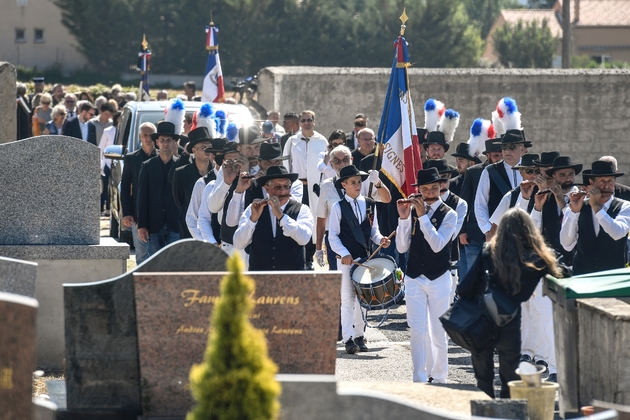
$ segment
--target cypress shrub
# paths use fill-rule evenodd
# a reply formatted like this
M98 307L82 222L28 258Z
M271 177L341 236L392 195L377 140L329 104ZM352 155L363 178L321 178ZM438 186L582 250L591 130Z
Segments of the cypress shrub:
M277 366L268 356L264 333L254 328L249 321L248 317L255 305L251 295L255 288L254 280L242 274L242 263L238 255L233 255L227 262L229 274L223 278L221 285L221 297L215 305L208 342L208 346L202 363L192 367L190 373L190 383L193 396L197 403L193 410L187 414L186 420L232 420L236 419L249 420L258 419L263 420L274 419L278 417L280 406L278 400L281 390L280 385L273 376L277 373Z

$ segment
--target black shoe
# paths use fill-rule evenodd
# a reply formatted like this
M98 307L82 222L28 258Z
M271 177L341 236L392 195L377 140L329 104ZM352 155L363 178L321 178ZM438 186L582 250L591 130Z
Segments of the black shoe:
M429 376L427 380L427 384L428 382L429 384L433 382L434 380L435 379L431 376Z
M349 354L354 354L360 351L360 347L354 342L352 338L350 338L345 344L346 352Z
M541 359L538 360L536 360L535 363L536 366L542 366L546 369L543 370L543 372L547 371L548 367L548 363Z
M307 262L305 265L305 270L308 271L313 271L313 263L311 262Z
M548 382L558 383L557 382L557 373L551 373L545 381Z
M529 355L525 354L521 354L520 361L521 362L532 362L532 358Z
M364 337L362 336L354 339L355 344L359 347L359 351L362 352L366 352L368 351L368 347L366 346Z

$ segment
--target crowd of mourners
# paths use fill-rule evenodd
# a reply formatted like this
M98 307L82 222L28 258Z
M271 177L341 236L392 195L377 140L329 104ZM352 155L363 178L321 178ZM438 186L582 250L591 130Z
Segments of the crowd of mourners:
M627 266L630 220L630 188L615 182L620 175L615 157L607 155L587 166L553 150L539 150L525 135L514 99L502 98L489 119L477 118L470 128L470 138L451 149L460 114L431 98L425 104L425 125L415 133L423 158L423 169L419 170L413 185L417 192L406 197L381 168L384 150L364 114L356 114L351 131L335 130L327 137L315 131L317 120L313 110L282 114L275 110L268 112L264 121L240 127L229 124L227 114L208 105L191 114L167 110L164 119L156 124L145 122L139 127L140 149L125 156L120 190L124 225L131 229L138 265L163 247L182 238L193 238L215 244L228 254L239 254L249 271L312 270L314 264L342 272L339 339L349 354L370 351L365 336L365 303L357 293L355 270L375 253L403 271L402 279L395 278L397 291L403 284L415 382L447 383L448 370L448 337L439 319L456 299L476 299L488 283L503 290L519 308L516 316L503 326L486 350L471 355L478 386L494 398L494 349L499 353L501 397L509 396L507 381L519 379L514 371L523 360L544 368L547 381L557 381L551 300L543 294L541 278L545 275L562 276L584 274ZM63 93L63 86L55 85L51 94L40 91L23 99L32 111L33 133L75 135L99 146L109 143L108 127L115 127L121 101L133 99L112 90L112 98L92 98ZM83 124L70 124L70 112L81 122L93 125L83 137ZM457 166L450 166L446 158L450 152Z

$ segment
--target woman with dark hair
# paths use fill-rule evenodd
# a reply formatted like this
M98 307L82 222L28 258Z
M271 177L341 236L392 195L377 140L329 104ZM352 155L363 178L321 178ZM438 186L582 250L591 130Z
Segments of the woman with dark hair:
M89 92L85 91L81 91L78 95L77 94L78 98L77 100L86 100L93 104L94 102L94 100L92 96Z
M547 274L558 277L561 273L554 251L548 247L539 231L528 214L519 208L512 208L503 217L498 227L496 235L483 249L480 256L457 288L457 294L464 299L477 300L485 290L487 277L491 287L501 291L510 298L518 309L513 319L505 325L498 328L497 338L483 351L471 354L478 387L491 397L495 398L494 385L494 367L493 354L496 347L499 357L499 374L501 381L500 398L509 398L508 381L521 379L515 372L519 364L521 351L521 313L520 304L530 298L541 278ZM490 276L483 275L486 270Z

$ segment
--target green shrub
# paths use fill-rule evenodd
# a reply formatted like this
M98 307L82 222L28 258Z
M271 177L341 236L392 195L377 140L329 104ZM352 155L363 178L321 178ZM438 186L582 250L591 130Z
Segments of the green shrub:
M277 366L268 356L264 333L254 328L248 318L255 304L250 296L254 290L254 280L242 274L242 263L238 255L234 255L227 261L230 274L223 278L221 285L221 298L214 308L207 350L203 362L192 367L190 373L190 381L192 393L197 403L194 409L187 415L186 420L230 420L273 419L277 418L280 406L278 400L280 386L273 376L277 373Z

